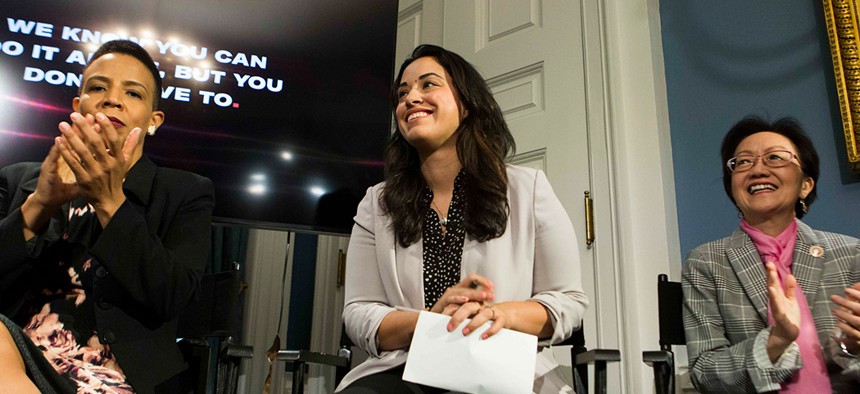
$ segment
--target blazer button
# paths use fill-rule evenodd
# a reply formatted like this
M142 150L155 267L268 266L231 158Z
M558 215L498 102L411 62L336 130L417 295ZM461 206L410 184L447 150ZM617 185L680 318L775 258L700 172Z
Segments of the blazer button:
M95 275L99 278L103 278L107 276L109 274L108 273L107 269L103 266L99 266L96 270Z
M103 298L101 300L100 298L97 302L98 307L103 310L108 310L112 308L113 306L112 304Z
M101 334L101 342L104 344L111 344L115 342L116 340L116 335L111 331L107 331Z

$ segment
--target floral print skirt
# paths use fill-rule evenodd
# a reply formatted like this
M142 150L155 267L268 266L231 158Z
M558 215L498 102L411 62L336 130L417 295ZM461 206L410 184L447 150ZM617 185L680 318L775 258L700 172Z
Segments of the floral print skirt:
M95 335L86 340L86 343L78 343L72 332L66 329L56 313L51 313L50 307L47 303L41 312L33 316L30 323L22 330L41 351L43 355L58 373L76 384L78 393L115 393L119 394L134 393L132 387L126 383L126 378L107 345L102 345Z

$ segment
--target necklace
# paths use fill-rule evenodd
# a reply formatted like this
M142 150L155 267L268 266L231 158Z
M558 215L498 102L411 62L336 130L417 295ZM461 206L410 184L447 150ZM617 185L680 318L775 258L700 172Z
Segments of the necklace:
M431 203L437 213L439 217L440 224L443 226L447 226L448 220L447 216L442 214L442 212L438 207L435 202L436 201L431 201Z

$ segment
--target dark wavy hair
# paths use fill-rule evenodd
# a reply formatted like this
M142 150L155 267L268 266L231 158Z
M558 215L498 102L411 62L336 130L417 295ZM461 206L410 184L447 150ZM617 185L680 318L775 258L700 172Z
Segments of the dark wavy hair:
M814 183L813 188L804 200L808 208L815 201L817 193L816 191L820 168L819 157L812 142L796 119L788 117L779 119L775 122L771 123L757 116L747 116L732 127L724 138L721 147L721 152L723 175L723 182L725 190L732 202L737 205L731 191L731 180L732 174L727 167L726 162L732 158L737 147L745 138L759 132L767 131L782 135L788 139L795 145L800 166L805 176L813 179ZM798 219L804 218L804 212L798 199L795 205L795 212Z
M107 42L100 46L92 56L84 70L97 59L105 55L115 53L132 56L141 62L148 70L154 79L155 89L153 93L153 110L158 109L160 102L162 87L162 79L155 63L150 55L145 49L135 42L128 40L115 40Z
M414 61L423 57L431 57L441 65L451 78L451 85L463 111L467 111L457 131L457 152L464 169L464 189L466 200L464 211L464 224L466 232L474 238L482 242L501 236L505 232L509 209L506 193L508 183L505 162L515 151L515 142L500 109L484 79L474 67L459 55L440 47L432 45L422 45L417 47L401 66L391 92L392 112L396 111L399 102L398 89L404 70ZM392 217L392 228L400 244L405 247L418 241L422 233L422 219L428 207L421 197L426 184L420 171L420 160L417 152L396 129L391 136L385 151L385 184L381 196L381 202L384 212Z

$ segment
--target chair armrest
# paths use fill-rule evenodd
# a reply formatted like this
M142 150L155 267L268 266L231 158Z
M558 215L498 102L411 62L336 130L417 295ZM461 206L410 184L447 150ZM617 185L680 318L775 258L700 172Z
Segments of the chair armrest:
M607 362L619 362L621 359L619 351L614 349L596 349L581 351L585 348L575 348L571 352L576 352L573 360L575 364L574 371L574 381L577 393L588 393L588 365L594 364L594 393L603 394L607 393L607 384L608 380L607 369Z
M340 356L306 350L279 350L276 357L276 360L288 362L295 362L328 365L338 367L346 367L350 364L348 358Z
M674 356L673 352L665 350L660 350L658 351L643 351L642 353L643 361L650 365L656 363L669 363L674 360Z
M595 362L618 362L621 360L620 351L613 349L593 349L577 354L576 357L575 364L578 365L589 364Z
M222 345L221 354L226 357L239 358L248 359L253 357L253 346L235 344L231 343L226 343Z
M642 355L644 362L653 368L656 393L675 393L675 378L674 353L670 350L660 350L658 351L643 351Z

